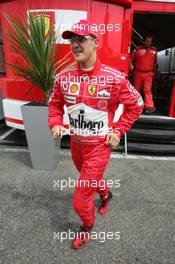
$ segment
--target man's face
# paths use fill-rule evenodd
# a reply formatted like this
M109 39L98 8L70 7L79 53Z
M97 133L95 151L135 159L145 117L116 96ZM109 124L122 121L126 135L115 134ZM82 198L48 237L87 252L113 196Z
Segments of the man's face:
M144 46L147 48L150 48L152 45L152 38L150 37L151 38L146 38L144 42Z
M97 46L98 46L98 40L89 35L87 36L81 37L83 36L76 36L78 35L74 36L70 39L71 50L75 60L79 63L84 63L88 61L91 57L92 56L95 54Z

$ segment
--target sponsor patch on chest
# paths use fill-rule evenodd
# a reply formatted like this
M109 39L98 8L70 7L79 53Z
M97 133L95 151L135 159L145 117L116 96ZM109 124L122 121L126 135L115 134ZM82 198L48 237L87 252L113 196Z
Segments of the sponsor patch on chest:
M69 103L76 104L76 97L65 95L64 96L65 101Z
M88 95L91 96L95 96L97 92L97 86L95 85L88 85L87 91L88 89Z
M61 89L62 93L70 95L79 95L80 91L80 83L68 82L62 82L61 85Z
M69 88L69 83L67 82L61 82L61 89L62 93L67 93Z
M103 89L97 92L97 98L107 98L105 99L110 98L110 90L108 89L109 90L105 89Z
M86 97L90 97L96 99L94 98L108 99L110 98L111 90L111 85L101 86L103 85L95 84L88 84L86 88L85 89L85 93L84 93Z
M106 110L108 106L108 101L106 100L102 100L104 99L98 101L98 108L101 110Z

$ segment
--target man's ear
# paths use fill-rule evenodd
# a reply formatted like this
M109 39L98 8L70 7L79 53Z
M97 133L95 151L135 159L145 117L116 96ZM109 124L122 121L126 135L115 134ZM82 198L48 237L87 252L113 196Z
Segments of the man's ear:
M95 39L95 47L97 48L99 45L99 40L97 39Z

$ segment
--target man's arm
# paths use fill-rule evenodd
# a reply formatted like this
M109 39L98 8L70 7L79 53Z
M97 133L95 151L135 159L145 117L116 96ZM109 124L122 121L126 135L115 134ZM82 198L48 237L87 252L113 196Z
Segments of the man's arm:
M120 137L124 135L138 118L139 116L142 112L144 105L143 100L141 96L136 89L132 86L128 80L124 79L123 83L121 85L119 99L119 103L124 105L123 113L122 114L118 121L119 122L113 123L113 124L112 128L115 134L116 133L120 133L119 135Z
M130 66L129 64L130 68L130 71L133 72L135 63L135 56L136 50L134 50L130 55Z
M61 135L61 133L64 129L63 123L64 105L64 98L61 92L60 85L60 83L58 78L56 75L52 94L51 95L48 102L48 123L52 133L53 139L58 139Z
M156 52L154 60L154 67L153 72L154 70L154 76L156 73L158 68L157 59L157 49Z

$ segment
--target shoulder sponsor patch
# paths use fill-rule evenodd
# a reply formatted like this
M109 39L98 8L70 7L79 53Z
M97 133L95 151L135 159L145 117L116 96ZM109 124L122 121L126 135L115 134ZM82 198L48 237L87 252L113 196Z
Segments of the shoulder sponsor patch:
M76 103L76 97L65 95L64 94L64 98L66 102L74 104Z
M150 53L154 55L156 54L156 51L152 49L152 51L150 48Z
M133 87L135 86L131 86L133 85L129 82L127 83L127 87L130 92L131 93L135 94L139 94L138 91Z
M132 93L134 89L134 88L129 81L128 83L127 81L127 86L128 90Z
M138 100L137 98L137 102L138 106L142 106L143 104L143 100L141 96L140 96Z

